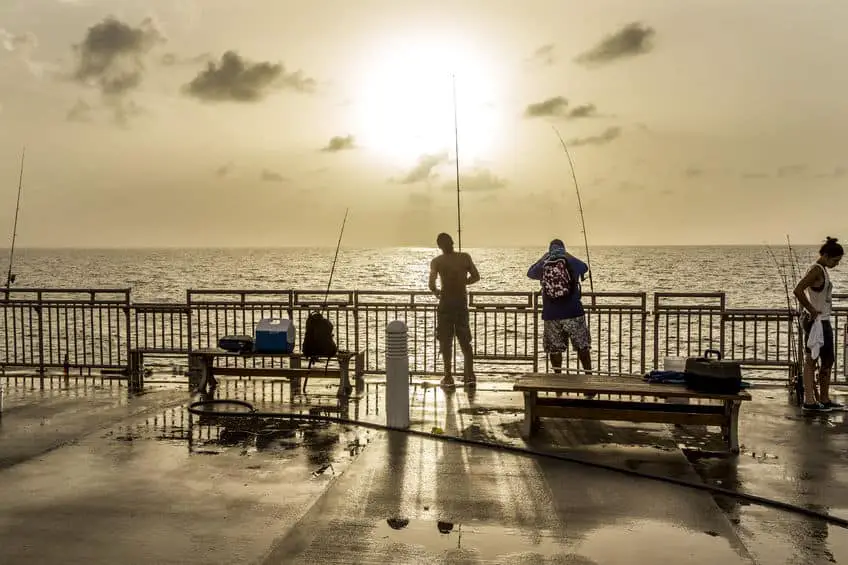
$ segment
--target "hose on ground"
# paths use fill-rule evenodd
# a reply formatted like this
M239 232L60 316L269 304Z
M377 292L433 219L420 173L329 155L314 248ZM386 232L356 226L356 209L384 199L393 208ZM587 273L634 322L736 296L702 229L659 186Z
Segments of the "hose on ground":
M192 402L188 408L188 412L196 416L236 418L272 418L319 422L353 426L388 432L398 432L417 437L444 442L449 442L507 452L527 457L546 458L581 465L638 478L652 480L707 492L711 494L742 500L750 503L774 508L822 520L828 523L848 529L848 520L808 508L781 501L701 483L629 469L561 454L455 436L438 434L405 428L400 428L369 422L324 415L280 412L259 412L249 402L232 399L213 399ZM235 405L248 409L244 412L203 410L202 406Z

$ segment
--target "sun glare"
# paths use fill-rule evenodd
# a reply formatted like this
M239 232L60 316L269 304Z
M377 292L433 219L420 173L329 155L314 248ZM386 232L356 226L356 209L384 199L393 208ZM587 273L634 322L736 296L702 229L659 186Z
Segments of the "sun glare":
M440 39L402 38L393 42L385 42L363 62L360 74L361 82L357 100L357 144L374 152L396 165L412 163L423 154L448 153L452 158L455 154L454 121L454 76L456 87L456 102L460 161L470 163L491 155L498 138L499 122L495 104L499 95L496 75L489 62L468 45L444 42Z

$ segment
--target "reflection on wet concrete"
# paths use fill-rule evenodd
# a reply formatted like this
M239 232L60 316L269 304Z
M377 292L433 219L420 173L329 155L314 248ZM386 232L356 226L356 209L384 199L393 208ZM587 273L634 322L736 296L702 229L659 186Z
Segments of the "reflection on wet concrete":
M688 456L701 477L710 484L780 500L803 507L828 513L844 518L848 517L848 473L846 469L848 442L845 433L845 413L837 412L815 417L804 416L789 403L784 390L776 388L754 391L754 402L748 411L742 413L743 450L738 458L717 458L691 452ZM719 496L715 500L735 525L743 542L761 563L817 564L822 563L848 563L848 531L817 519L790 513ZM845 400L844 392L836 392L840 402Z
M286 420L188 416L186 393L175 388L133 398L119 382L39 389L37 379L11 389L11 410L0 424L0 494L0 562L69 562L86 555L87 562L192 563L258 561L269 563L406 563L630 563L668 561L679 563L749 562L749 551L758 563L848 563L847 531L809 518L721 497L551 461L346 426ZM848 444L842 412L819 418L802 417L786 400L783 389L753 391L756 399L742 411L740 457L718 454L713 430L627 423L545 421L532 447L657 474L696 480L786 501L848 517ZM412 428L521 447L521 398L508 391L479 390L474 398L418 383L411 391ZM290 397L287 383L223 378L215 397L244 399L263 411L308 412L383 422L383 385L369 382L364 397L340 404L333 386L315 382L308 396ZM134 560L118 553L122 547L144 552ZM109 545L100 530L114 532ZM43 543L44 531L51 531L51 543Z
M647 562L673 559L682 563L748 563L749 555L708 495L658 483L644 483L551 460L538 460L502 452L428 440L391 432L374 442L295 529L277 543L264 563L431 563L631 563L633 552L609 540L628 535ZM435 424L446 434L506 443L517 443L510 430L520 419L519 413L496 402L489 410L485 404L468 405L466 396L426 390L413 397L412 414L417 428L427 430ZM681 453L668 450L633 450L625 458L631 466L654 472L669 469L676 475L698 479ZM620 458L602 438L583 452L584 457ZM680 552L679 547L688 539L695 551ZM661 544L662 532L673 538L671 546ZM610 428L601 427L596 430L604 438Z

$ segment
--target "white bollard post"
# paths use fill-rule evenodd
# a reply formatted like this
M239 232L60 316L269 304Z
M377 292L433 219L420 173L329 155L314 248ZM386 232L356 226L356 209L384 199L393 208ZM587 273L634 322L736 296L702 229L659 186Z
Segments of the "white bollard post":
M410 423L409 406L409 370L407 332L407 326L403 321L395 320L386 325L386 383L385 408L388 427L403 429L408 428Z

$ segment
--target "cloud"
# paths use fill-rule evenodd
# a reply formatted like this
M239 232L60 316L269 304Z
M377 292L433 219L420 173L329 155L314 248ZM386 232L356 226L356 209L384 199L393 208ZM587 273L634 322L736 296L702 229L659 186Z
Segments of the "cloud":
M745 179L759 179L770 178L771 174L760 172L744 172L741 176Z
M695 178L703 176L704 172L703 170L694 166L690 166L685 169L684 174L687 178Z
M68 111L66 118L68 121L79 122L90 122L92 109L90 105L82 99L78 99L74 106Z
M127 97L142 84L145 71L144 59L155 46L165 41L164 36L151 18L143 20L138 27L133 27L110 16L89 28L82 42L74 47L77 58L77 63L72 75L73 80L85 85L96 87L100 92L106 105L113 109L115 122L125 126L130 118L143 113L142 109Z
M575 107L568 112L568 117L574 119L591 117L595 116L597 112L597 107L593 104L583 104Z
M167 66L172 66L193 65L212 62L213 58L210 53L204 53L191 57L183 57L174 53L164 53L159 60L160 64Z
M267 182L285 182L287 179L278 173L271 171L267 169L263 169L260 175L260 180Z
M645 190L645 185L637 183L630 181L625 180L619 182L617 188L618 191L624 193L639 192Z
M418 162L399 182L406 184L412 184L430 179L434 168L449 161L449 157L447 153L439 154L427 154L420 156Z
M38 40L34 33L30 32L25 32L21 34L15 34L0 27L0 46L7 51L15 53L28 53L34 50L38 45Z
M98 86L103 94L109 96L120 96L139 86L143 79L144 67L143 57L157 44L164 41L164 37L151 19L145 19L139 27L135 28L110 16L101 22L90 27L82 43L74 47L78 56L78 64L73 76L78 81L85 84L93 83Z
M786 165L779 167L776 173L778 177L782 178L795 177L802 175L807 169L807 165L799 164L794 164L792 165Z
M543 45L536 49L530 57L528 62L540 64L544 66L551 66L556 62L555 45L551 43Z
M489 169L478 169L473 172L460 175L460 192L485 192L500 189L506 186L507 182L503 179L496 176ZM448 181L443 184L443 189L448 190L456 190L456 183L454 179L453 181Z
M20 59L24 63L31 74L39 78L43 76L45 69L54 65L43 62L36 61L33 54L38 47L39 43L37 36L33 33L28 31L20 34L16 34L0 27L0 52L5 51Z
M426 193L414 192L409 195L408 201L410 206L414 208L423 208L428 209L432 207L434 203L433 197Z
M316 82L311 78L304 76L301 70L288 74L282 64L266 62L253 63L243 58L234 51L228 51L223 54L219 63L211 62L197 76L184 86L184 92L190 96L206 102L257 102L263 99L273 90L286 88L303 92L312 92Z
M597 116L597 109L595 105L590 103L576 106L570 110L567 110L568 104L568 100L561 96L552 97L540 102L529 104L525 109L524 114L525 118L550 117L554 116L571 119L577 119Z
M568 107L568 100L561 96L556 96L537 103L531 103L525 108L524 115L526 118L530 118L559 115L563 115L563 111Z
M841 178L845 176L848 171L843 167L836 166L831 172L820 173L816 176L820 178Z
M588 66L597 66L618 60L650 52L653 48L652 40L656 33L654 29L637 22L633 22L614 33L607 36L592 48L576 57L575 62Z
M217 178L223 178L229 175L232 171L234 167L234 163L229 163L224 165L217 168L214 173Z
M126 127L129 125L130 119L139 116L143 115L147 112L132 100L123 100L121 103L113 105L115 123L122 127Z
M326 145L321 151L330 152L336 152L355 148L354 138L351 134L343 137L339 136L335 136L330 139L327 146Z
M598 135L581 138L576 138L569 141L568 145L572 146L591 145L601 145L609 143L621 136L621 128L617 127L608 127L605 131Z

